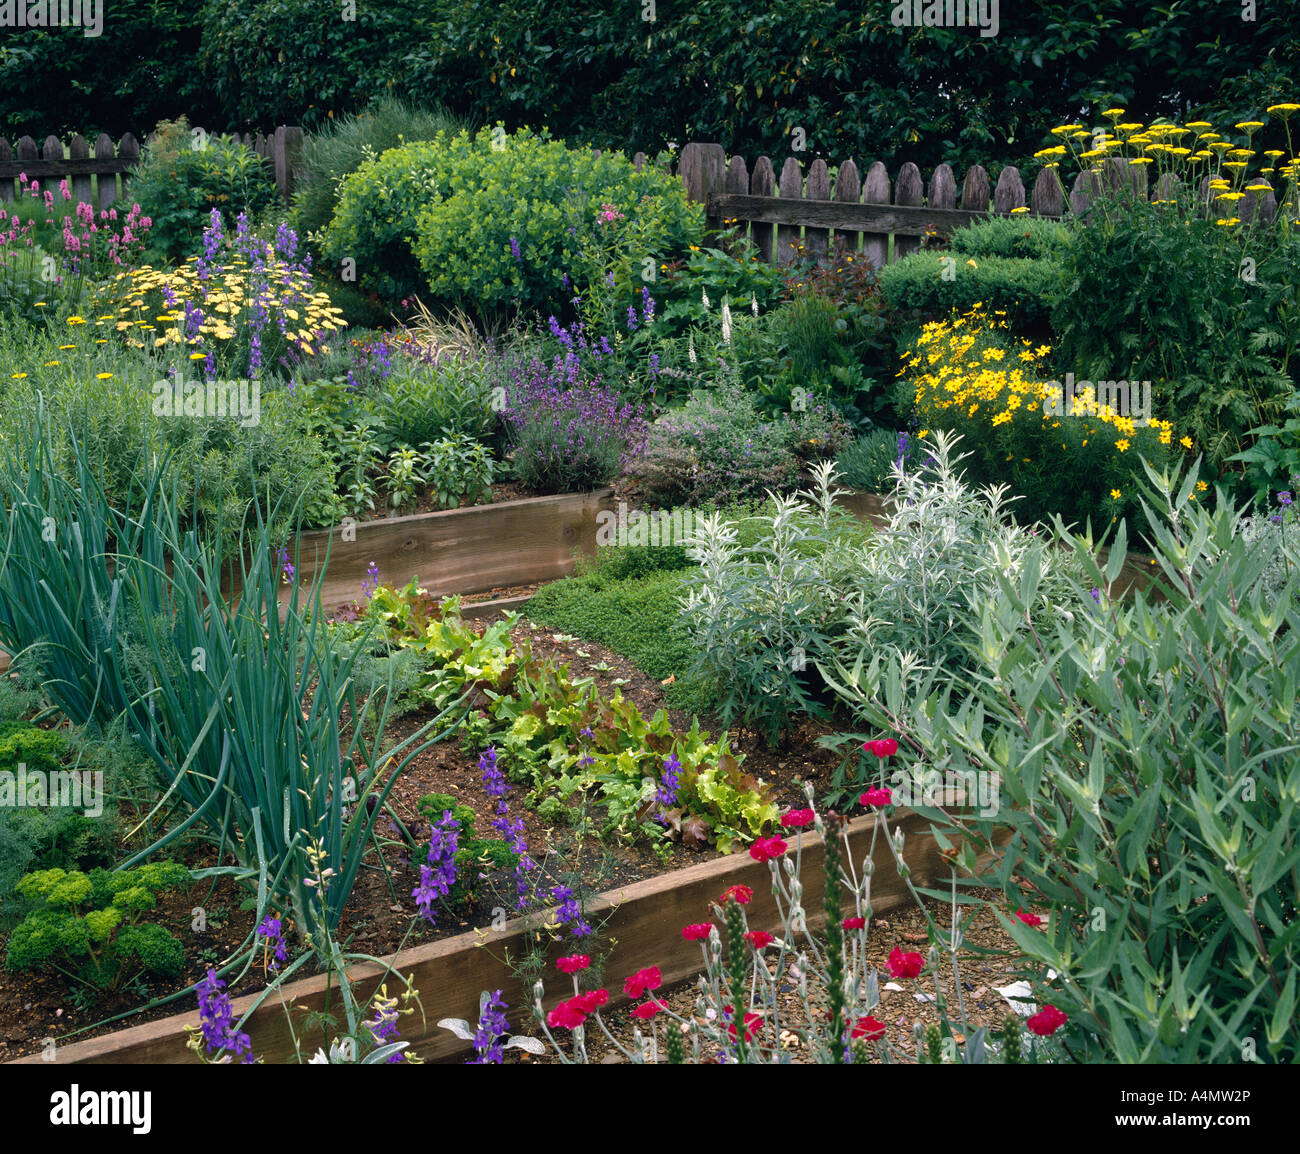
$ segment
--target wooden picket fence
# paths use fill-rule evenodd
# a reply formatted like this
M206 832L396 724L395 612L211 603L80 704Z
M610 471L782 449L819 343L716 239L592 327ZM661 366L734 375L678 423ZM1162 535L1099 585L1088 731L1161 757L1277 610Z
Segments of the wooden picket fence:
M1065 214L1064 191L1055 170L1041 169L1028 195L1018 168L1002 166L994 185L983 165L969 167L959 187L951 165L936 166L927 185L915 163L903 163L894 182L882 162L871 163L864 178L851 158L839 164L833 182L825 159L814 159L805 175L797 158L787 157L778 178L770 157L760 155L751 170L742 156L727 157L719 144L691 143L683 148L677 168L690 200L705 205L711 230L736 220L753 240L764 262L790 261L802 247L802 255L822 261L830 250L861 253L877 267L918 250L925 235L941 236L985 218L1027 208L1030 216L1058 219ZM1069 195L1070 212L1084 217L1104 184L1114 191L1128 184L1139 197L1148 197L1148 169L1111 158L1100 173L1079 172ZM1270 221L1277 210L1275 195L1250 192L1235 212L1245 221L1257 213ZM1165 173L1156 184L1156 198L1170 198L1174 177ZM1209 202L1208 178L1200 185L1204 201Z
M87 203L100 210L127 196L128 172L141 160L141 146L136 137L128 131L115 146L111 138L101 132L92 148L83 135L76 134L66 149L59 137L48 135L39 149L32 137L24 135L14 147L0 137L0 202L12 202L18 191L14 182L24 173L29 180L39 180L43 188L53 191L60 180L68 179L73 201ZM304 131L298 126L279 126L270 135L243 133L241 140L265 160L286 203L293 190ZM154 136L150 134L145 141L146 149ZM97 196L92 177L97 178Z

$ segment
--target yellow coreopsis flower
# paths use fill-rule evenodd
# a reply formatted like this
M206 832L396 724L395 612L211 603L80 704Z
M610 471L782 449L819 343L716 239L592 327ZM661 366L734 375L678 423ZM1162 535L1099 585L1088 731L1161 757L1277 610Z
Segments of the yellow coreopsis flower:
M1120 500L1122 496L1122 492L1116 488L1112 488L1110 491L1111 498L1116 501Z
M1128 439L1122 439L1116 442L1116 447L1121 453L1129 449L1130 443Z

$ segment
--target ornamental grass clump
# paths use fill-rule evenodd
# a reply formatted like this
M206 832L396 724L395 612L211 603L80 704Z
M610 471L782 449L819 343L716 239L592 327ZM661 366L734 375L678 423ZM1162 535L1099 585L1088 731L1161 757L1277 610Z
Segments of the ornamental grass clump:
M153 844L140 847L122 868L135 865L197 827L237 863L234 873L259 877L259 921L270 907L289 912L304 941L320 948L338 924L373 838L374 825L401 771L434 740L425 737L448 720L454 701L413 734L397 742L383 740L392 697L391 689L360 699L352 672L360 650L342 652L333 645L320 604L319 578L304 592L296 551L287 569L264 521L244 526L233 558L181 526L174 494L165 483L166 461L155 461L134 490L145 494L142 506L119 509L110 502L74 439L75 476L69 480L50 469L50 442L39 410L32 419L27 460L0 471L0 500L8 507L0 560L0 642L11 654L28 656L41 674L43 690L74 723L106 731L121 721L168 785L168 798L190 812ZM226 593L232 568L238 604ZM280 603L287 577L288 605Z

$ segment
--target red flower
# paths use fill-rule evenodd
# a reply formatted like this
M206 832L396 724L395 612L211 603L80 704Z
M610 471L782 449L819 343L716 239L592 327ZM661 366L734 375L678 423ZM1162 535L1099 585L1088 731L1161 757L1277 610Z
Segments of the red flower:
M866 1038L868 1040L876 1040L884 1037L886 1029L885 1025L871 1016L858 1018L851 1030L852 1039Z
M632 999L639 999L646 991L659 988L662 984L662 976L659 967L650 967L639 971L625 980L625 994Z
M608 1003L610 997L605 989L599 989L578 996L571 1001L579 1003L583 1013L588 1014L593 1013L595 1009Z
M744 1016L745 1042L749 1043L757 1033L763 1019L759 1015L747 1012ZM728 1030L733 1043L737 1038L737 1030L735 1022L728 1022ZM734 1008L730 1005L724 1006L724 1012L730 1014Z
M585 1008L584 996L580 995L558 1004L547 1016L547 1024L553 1028L575 1029L584 1024L587 1015L590 1011Z
M1028 1018L1026 1024L1032 1033L1041 1036L1049 1036L1066 1023L1068 1019L1067 1015L1052 1005L1048 1005L1036 1014Z
M843 920L842 925L843 929L848 930L857 930L864 929L866 924L866 919L863 917L851 917Z
M749 942L757 950L762 949L773 943L775 939L772 934L765 931L750 931L743 935L745 940Z
M925 966L924 958L920 953L910 952L904 953L896 946L887 959L887 966L892 977L909 979L917 977Z
M815 816L814 811L810 809L803 809L799 810L793 810L781 817L780 824L785 828L803 828L814 824Z
M566 974L573 974L589 967L591 960L588 955L575 955L559 958L556 962L557 969Z
M668 1008L666 1003L653 999L649 999L634 1008L631 1015L642 1020L650 1020L659 1012Z
M1015 916L1025 924L1031 928L1035 928L1043 923L1043 919L1037 915L1031 913L1027 913L1022 909L1017 909Z
M893 738L864 742L863 749L872 753L877 757L882 759L893 755L897 752L898 744Z
M758 862L763 863L782 855L787 851L788 847L787 843L779 837L774 836L767 838L760 838L754 842L749 851L751 857Z
M697 940L702 941L707 939L713 927L711 923L699 923L689 925L683 928L682 935L686 940Z
M723 892L719 900L719 905L725 905L729 899L733 899L739 904L744 905L749 903L753 897L753 889L747 886L738 884L730 887Z
M859 800L862 805L878 807L892 804L892 792L887 788L874 788L862 793Z

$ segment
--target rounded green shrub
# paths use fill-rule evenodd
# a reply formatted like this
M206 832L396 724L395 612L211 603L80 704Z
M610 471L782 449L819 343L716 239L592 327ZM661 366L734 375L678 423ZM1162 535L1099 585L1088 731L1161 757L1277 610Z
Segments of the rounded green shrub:
M583 236L594 231L636 236L635 252L619 252L618 234L600 239L605 252L639 262L651 259L656 264L700 239L702 211L687 200L683 182L657 169L638 170L620 153L597 155L589 148L575 149L522 128L511 136L487 127L475 136L471 153L461 153L449 168L443 197L428 204L419 215L416 253L434 296L481 314L503 309L558 310L566 294L563 276L581 276ZM605 205L620 217L597 224Z
M360 289L394 301L422 287L421 266L413 251L418 212L442 195L452 166L475 151L467 135L439 132L433 140L416 142L390 149L360 167L343 181L334 215L323 236L321 247L327 271L348 283L353 274Z

